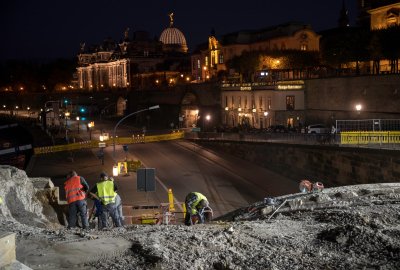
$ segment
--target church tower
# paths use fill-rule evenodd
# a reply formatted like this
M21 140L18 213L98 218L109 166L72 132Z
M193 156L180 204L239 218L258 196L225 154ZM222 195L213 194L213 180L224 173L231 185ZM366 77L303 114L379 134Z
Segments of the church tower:
M338 21L338 27L341 28L349 27L349 21L348 10L347 10L345 5L345 1L343 0L342 3L342 7Z

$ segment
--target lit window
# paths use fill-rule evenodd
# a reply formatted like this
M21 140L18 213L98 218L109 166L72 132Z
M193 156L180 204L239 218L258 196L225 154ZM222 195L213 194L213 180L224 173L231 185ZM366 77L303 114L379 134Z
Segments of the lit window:
M303 51L307 51L307 49L308 49L306 44L302 44L300 49Z
M224 63L224 59L223 54L220 54L219 57L219 64L223 64Z
M286 96L286 110L294 110L295 108L295 96Z
M197 59L197 68L200 69L201 68L201 64L200 59Z

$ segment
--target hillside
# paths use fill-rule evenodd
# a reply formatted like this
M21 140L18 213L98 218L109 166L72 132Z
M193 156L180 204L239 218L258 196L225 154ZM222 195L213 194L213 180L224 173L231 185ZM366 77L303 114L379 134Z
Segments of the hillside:
M43 198L43 190L48 188L39 185L44 179L29 179L25 172L9 166L0 166L0 197L4 200L0 207L0 232L15 232L17 236L17 260L33 269L246 269L400 269L400 183L375 184L329 188L320 193L294 194L275 198L275 204L268 205L261 202L235 211L206 224L189 227L182 225L131 225L120 228L103 231L91 230L68 230L56 223L49 201Z

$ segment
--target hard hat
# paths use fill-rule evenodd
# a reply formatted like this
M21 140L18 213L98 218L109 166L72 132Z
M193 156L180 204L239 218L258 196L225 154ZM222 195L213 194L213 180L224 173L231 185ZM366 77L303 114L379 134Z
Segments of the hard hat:
M313 185L313 190L316 191L321 191L325 188L324 187L323 183L319 182L315 182Z

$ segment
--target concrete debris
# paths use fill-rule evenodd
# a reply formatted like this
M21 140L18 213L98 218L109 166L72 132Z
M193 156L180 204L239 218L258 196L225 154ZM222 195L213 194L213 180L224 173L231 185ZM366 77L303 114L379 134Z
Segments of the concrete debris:
M37 222L28 222L27 215L21 218L10 203L10 194L35 194L32 185L23 173L10 168L2 168L1 177L10 177L7 191L1 190L1 197L6 198L7 205L2 208L0 219L0 230L17 233L17 260L33 269L105 269L167 269L255 269L400 269L400 183L395 183L327 188L319 192L292 194L253 204L220 217L212 222L188 227L183 225L130 225L120 229L113 229L102 231L58 228L46 226L36 226ZM29 201L22 200L19 208L40 220L45 220L42 216L40 210L46 207L24 205ZM32 196L29 203L40 204ZM20 183L24 183L26 189L23 193Z

